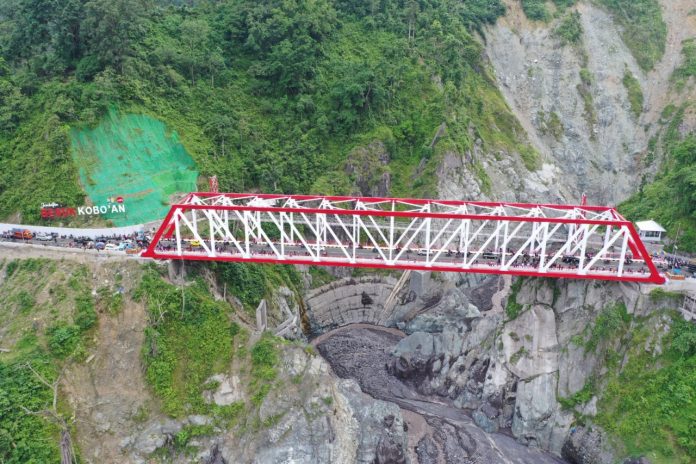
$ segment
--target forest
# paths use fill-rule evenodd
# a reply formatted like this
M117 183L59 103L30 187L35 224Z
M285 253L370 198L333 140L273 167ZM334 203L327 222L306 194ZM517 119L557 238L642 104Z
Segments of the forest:
M346 173L346 161L354 150L377 140L386 147L390 161L383 168L391 177L391 194L432 196L436 194L434 174L438 156L447 149L463 153L478 138L489 148L519 152L529 170L538 167L537 156L497 90L493 76L483 59L479 31L506 11L501 1L411 0L332 0L255 2L244 0L182 2L142 0L1 0L0 9L0 127L0 218L19 212L25 222L38 221L37 202L50 201L82 205L84 197L70 153L69 130L95 126L108 111L146 114L164 121L179 137L203 176L217 174L222 191L259 189L268 192L361 193L355 179L362 173ZM446 123L447 135L432 145L437 128ZM368 157L361 171L372 171L374 161ZM484 189L487 181L484 169L478 169Z

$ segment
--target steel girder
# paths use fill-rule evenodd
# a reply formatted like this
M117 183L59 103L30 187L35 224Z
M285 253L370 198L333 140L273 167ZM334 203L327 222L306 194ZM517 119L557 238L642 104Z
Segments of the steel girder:
M659 283L664 282L632 224L611 207L387 198L337 197L298 195L212 193L192 193L173 206L143 256L152 258L363 267L518 275L560 278L578 278Z

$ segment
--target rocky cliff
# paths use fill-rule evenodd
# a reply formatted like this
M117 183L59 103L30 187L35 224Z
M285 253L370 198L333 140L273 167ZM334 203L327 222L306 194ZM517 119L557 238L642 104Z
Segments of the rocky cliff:
M696 35L696 18L691 12L692 1L659 1L667 30L665 53L649 72L642 69L622 38L622 28L610 12L593 2L580 2L547 22L531 21L523 13L519 1L508 0L507 14L484 32L485 51L503 96L541 157L539 169L528 171L510 153L483 151L479 140L465 155L446 152L439 173L439 192L446 197L467 198L489 197L504 200L536 201L577 201L585 191L592 203L616 204L634 193L644 174L650 178L660 163L645 162L650 139L657 136L667 121L660 118L663 110L670 102L680 106L691 93L674 88L672 73L682 61L683 41ZM569 41L558 32L563 21L573 21L580 34ZM480 159L491 185L487 193L482 187L480 171L466 161L471 158Z

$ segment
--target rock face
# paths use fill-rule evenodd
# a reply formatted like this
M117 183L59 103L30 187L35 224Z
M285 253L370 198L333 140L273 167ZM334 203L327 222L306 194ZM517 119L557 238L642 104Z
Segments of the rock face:
M328 364L321 358L295 346L284 350L280 375L284 388L272 390L259 406L258 419L262 425L251 431L221 429L212 419L204 416L191 416L182 420L154 420L144 424L135 432L121 441L121 449L128 462L146 462L150 454L163 447L170 447L169 462L190 462L191 458L170 450L176 436L187 425L212 425L214 433L209 437L200 437L190 443L200 450L195 457L196 462L277 464L294 462L303 463L367 463L404 464L407 442L403 418L397 405L374 399L362 392L355 380L339 379L332 375ZM238 383L225 376L214 376L221 385L211 395L211 400L226 402L228 398L221 392L240 387ZM238 391L235 396L243 397Z
M348 156L345 168L345 173L353 178L357 191L354 193L361 196L373 196L384 197L388 194L391 184L391 176L387 166L389 162L390 158L389 154L383 142L379 141L374 141L366 146L353 149Z
M598 464L616 462L616 456L608 445L607 439L601 430L594 428L577 427L572 429L570 434L562 449L562 456L573 464ZM630 460L625 463L634 462Z
M485 52L492 66L500 91L532 144L541 156L541 168L528 172L518 154L492 150L470 133L474 145L465 153L445 152L437 175L440 198L493 199L500 201L577 201L585 191L593 203L616 204L634 193L643 175L651 178L660 163L642 163L650 139L661 130L661 111L670 102L678 106L692 95L680 95L672 90L671 74L681 61L682 41L696 34L695 23L687 13L694 6L687 0L659 0L668 32L665 56L651 71L643 71L621 38L621 29L607 12L592 2L580 2L547 24L528 21L517 0L506 0L507 14L485 30ZM579 43L564 45L554 31L570 12L578 12L583 33ZM636 77L645 99L639 114L634 114L622 79L627 72ZM480 169L485 170L489 185L485 188Z
M572 281L551 281L531 279L522 283L517 291L509 295L523 309L515 319L509 320L501 307L481 313L473 307L465 293L472 294L471 287L455 286L444 291L439 303L398 325L407 335L395 344L387 363L393 375L422 395L439 397L468 412L478 426L487 431L509 430L519 442L561 455L574 419L572 412L563 410L556 397L568 397L579 391L601 366L594 350L586 350L581 339L594 324L599 314L615 303L625 304L629 313L644 315L655 306L642 292L637 285ZM588 416L596 414L596 397L586 404L577 406ZM606 340L606 344L617 344L619 340ZM617 349L612 345L607 345L605 349ZM443 283L434 283L442 290Z

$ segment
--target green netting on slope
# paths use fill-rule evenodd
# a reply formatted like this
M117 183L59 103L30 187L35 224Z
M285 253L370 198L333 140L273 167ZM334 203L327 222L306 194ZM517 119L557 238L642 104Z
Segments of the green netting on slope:
M79 171L81 182L93 204L106 205L109 197L123 196L127 213L101 215L118 226L142 223L163 218L168 210L170 196L176 192L189 192L195 190L198 173L194 162L179 141L176 132L168 131L162 122L146 115L120 115L111 111L97 128L83 130L75 129L71 130L72 154Z

